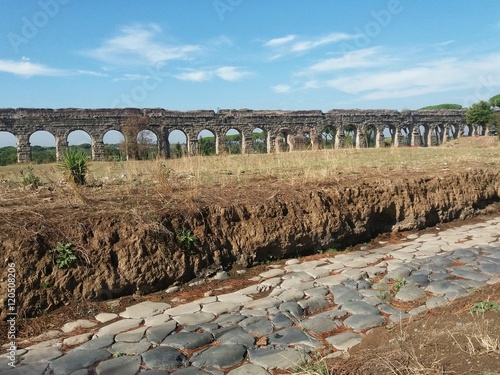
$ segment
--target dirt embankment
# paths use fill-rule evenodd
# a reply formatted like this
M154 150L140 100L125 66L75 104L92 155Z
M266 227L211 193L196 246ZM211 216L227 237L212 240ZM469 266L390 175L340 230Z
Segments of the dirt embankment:
M17 307L22 316L34 316L78 299L109 299L136 292L148 293L198 277L205 277L221 269L226 269L236 264L247 267L267 260L311 254L318 250L332 247L340 248L367 241L384 232L418 229L453 220L472 216L491 202L499 199L500 185L500 173L487 169L462 172L447 172L440 176L424 178L364 179L327 183L320 186L284 187L268 198L252 202L207 205L198 209L165 208L164 212L151 216L132 213L140 211L140 206L128 211L109 212L94 205L85 205L52 212L35 207L29 216L3 213L0 217L0 239L5 270L8 263L15 263L17 271ZM55 266L53 250L58 242L70 243L79 260L69 268L60 269ZM197 238L191 249L181 238L182 229L189 239L189 231ZM5 271L1 277L0 299L7 295L7 276ZM4 319L6 302L1 300L0 317Z

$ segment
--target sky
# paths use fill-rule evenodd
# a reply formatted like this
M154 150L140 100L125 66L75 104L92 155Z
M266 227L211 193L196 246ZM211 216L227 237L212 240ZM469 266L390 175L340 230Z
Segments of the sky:
M152 0L48 0L28 1L0 0L0 107L65 108L159 107L171 110L264 109L300 110L363 109L416 109L433 104L454 103L466 106L500 93L500 8L497 0L457 0L453 1L417 0Z

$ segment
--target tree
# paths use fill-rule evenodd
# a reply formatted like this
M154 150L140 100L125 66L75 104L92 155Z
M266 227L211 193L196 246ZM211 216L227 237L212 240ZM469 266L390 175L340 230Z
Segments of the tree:
M495 107L500 108L500 94L499 94L497 95L496 95L491 98L490 97L489 103L491 107Z
M462 109L462 106L458 104L440 104L438 105L427 106L420 109L423 110L437 110L442 109L457 110Z
M480 101L479 103L475 103L471 106L467 112L466 116L466 120L467 124L472 125L479 125L484 128L493 121L493 112L491 108L489 103L484 101Z

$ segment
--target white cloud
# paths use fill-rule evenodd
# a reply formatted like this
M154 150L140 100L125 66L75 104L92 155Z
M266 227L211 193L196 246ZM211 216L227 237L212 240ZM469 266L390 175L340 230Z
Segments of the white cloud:
M105 73L103 73L87 70L77 70L77 73L84 75L94 76L99 77L108 77L109 75Z
M225 66L219 68L213 69L209 68L203 69L190 69L186 70L175 76L177 78L181 80L196 82L201 82L210 80L215 77L218 77L223 80L228 81L236 81L241 79L251 74L246 71L241 70L237 67L231 66Z
M118 35L105 41L101 46L95 49L83 52L84 54L101 61L112 64L122 64L126 65L141 64L156 64L171 60L189 58L193 53L201 51L201 47L196 45L170 45L160 40L162 32L160 27L154 23L147 25L135 25L122 27Z
M58 76L68 74L64 71L59 69L50 68L44 65L30 62L27 58L23 57L21 61L4 60L0 60L0 72L3 72L17 75L25 77L40 76Z
M288 43L292 41L296 38L296 35L286 35L288 36L272 39L265 43L264 46L270 47L274 47L281 46Z
M371 67L379 65L386 64L388 59L385 57L377 56L381 49L380 47L375 47L369 48L346 53L342 57L326 59L319 62L309 67L299 74L310 73L323 73L347 69Z
M360 95L365 99L371 100L408 97L458 89L474 89L485 85L485 80L491 88L500 85L500 75L497 68L500 63L500 53L469 60L448 59L444 60L437 60L419 64L415 66L396 70L354 74L325 81L323 86L334 88L350 94Z
M358 38L358 35L355 35L343 33L332 33L325 36L320 37L310 40L302 41L294 43L291 47L291 52L303 52L325 45L339 42L345 40L349 40Z
M249 72L239 70L237 67L230 66L227 66L216 69L215 74L222 79L228 81L237 81L250 74Z
M286 85L280 84L282 85L277 85L272 87L273 91L277 93L287 93L291 91L291 86L287 85Z
M435 45L433 46L441 47L446 46L452 44L456 42L455 40L449 40L447 41L433 44Z

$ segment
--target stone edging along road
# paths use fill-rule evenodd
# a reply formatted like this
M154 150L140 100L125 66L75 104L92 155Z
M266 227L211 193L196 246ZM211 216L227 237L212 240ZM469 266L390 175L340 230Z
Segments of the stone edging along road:
M22 343L16 353L19 363L12 369L5 353L0 359L0 375L96 374L105 375L166 374L260 375L272 374L274 369L292 368L311 360L314 351L328 346L337 351L345 351L358 344L370 329L417 315L466 295L477 288L500 282L500 216L481 223L461 226L430 234L411 234L400 244L350 252L312 261L288 260L284 266L273 265L255 279L258 284L227 294L218 294L174 307L166 303L145 301L129 307L119 314L99 314L92 320L80 320L66 324L61 331L48 331L24 348ZM405 311L392 305L393 300L400 306L407 302L417 307ZM86 332L63 339L58 337L77 329ZM95 330L98 321L102 326ZM262 291L269 291L263 298Z

